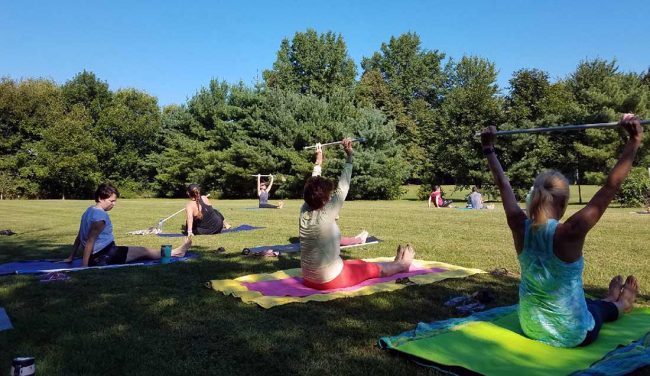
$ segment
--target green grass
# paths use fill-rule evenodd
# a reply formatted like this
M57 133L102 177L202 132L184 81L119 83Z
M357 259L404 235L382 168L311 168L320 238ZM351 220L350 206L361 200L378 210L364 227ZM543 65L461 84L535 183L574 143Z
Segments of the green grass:
M264 259L240 257L242 247L286 243L297 234L297 215L301 201L289 200L283 210L242 210L256 205L257 201L219 201L215 203L233 225L244 223L267 227L256 231L195 238L193 249L202 254L199 260L171 265L70 273L70 281L42 284L33 276L0 276L0 306L6 308L16 329L0 332L0 370L8 367L12 358L21 355L36 356L39 375L242 374L427 374L431 372L403 358L377 349L374 344L379 337L412 329L417 322L451 318L457 314L442 305L448 298L489 286L496 290L499 297L491 306L516 303L517 279L484 275L408 288L393 292L320 303L290 304L266 310L204 288L205 281L299 267L299 255ZM391 256L399 243L413 243L419 258L490 270L499 267L519 271L503 210L463 211L452 209L427 209L425 201L347 201L341 214L340 225L344 234L354 234L365 228L386 242L343 252L346 258ZM588 294L602 295L612 274L636 274L641 280L640 303L650 304L647 286L650 279L650 216L629 214L633 209L610 208L590 235L584 247L586 263L584 279ZM11 229L19 234L0 238L0 262L44 258L65 258L78 229L80 215L90 201L0 201L0 229ZM181 238L164 239L153 236L128 236L125 232L156 225L157 221L183 207L184 200L119 200L111 214L117 244L158 247L164 243L180 244ZM181 215L165 224L168 231L180 228ZM227 251L224 255L211 252L222 245ZM581 206L570 205L569 214Z
M580 186L574 185L570 185L570 197L569 204L580 205L582 200L582 204L586 204L591 197L595 194L599 187L592 185L584 185ZM460 203L464 202L471 191L470 189L458 189L453 185L443 185L442 189L445 198L453 200ZM401 198L403 200L407 200L414 201L418 200L419 185L404 185L402 188L404 192ZM499 198L484 197L487 200L499 200Z

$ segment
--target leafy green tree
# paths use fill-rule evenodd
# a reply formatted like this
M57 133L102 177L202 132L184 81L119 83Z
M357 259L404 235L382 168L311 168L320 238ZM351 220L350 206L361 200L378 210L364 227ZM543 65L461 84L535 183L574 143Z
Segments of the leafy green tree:
M441 62L446 55L436 50L432 51L422 49L420 38L417 34L408 32L396 38L392 36L388 43L381 43L380 52L375 52L371 58L363 58L361 65L365 72L378 71L389 87L391 94L398 98L406 108L413 101L417 99L423 99L432 104L437 102L442 91L445 77L442 71Z
M410 180L420 180L424 171L426 141L422 136L420 126L416 119L416 112L421 112L427 105L432 112L439 106L445 78L441 63L445 55L437 50L431 51L422 48L420 38L416 33L406 33L396 37L392 37L388 43L382 43L380 50L368 58L361 60L364 73L357 89L357 101L365 105L370 104L384 112L390 121L395 123L398 135L398 142L404 145L402 152L410 168L407 175Z
M582 115L577 120L584 123L617 121L622 113L631 112L635 113L642 117L647 116L650 112L650 90L642 83L642 75L631 73L619 73L615 60L610 62L600 59L582 61L566 82L572 91ZM573 148L576 152L578 168L584 172L590 183L601 183L607 172L615 162L618 152L623 144L619 130L608 129L590 130L573 135ZM638 158L643 161L649 153L642 148Z
M474 133L481 131L485 126L498 124L502 117L502 101L498 96L498 86L496 82L497 71L493 63L481 58L465 56L457 62L451 60L446 67L447 80L446 90L435 128L426 133L427 139L427 155L430 165L427 170L430 174L426 183L434 184L446 181L452 181L459 185L478 184L490 181L480 146L480 140Z
M124 89L116 92L110 106L101 112L98 124L98 131L95 136L99 139L103 152L99 159L104 177L117 182L123 182L130 181L134 184L141 184L143 190L152 181L155 172L146 161L147 155L156 150L157 136L161 129L161 115L156 98L136 89Z
M13 189L16 195L33 197L37 197L40 191L35 172L39 167L37 161L37 144L42 140L44 131L60 120L64 113L64 105L60 90L55 83L49 80L37 79L28 79L17 82L10 79L1 79L0 84L0 132L2 136L0 140L0 170L9 176L16 185Z
M636 207L645 206L650 204L647 200L650 196L650 178L648 175L648 170L643 167L634 167L631 171L616 196L616 200L624 207Z
M101 112L109 106L112 99L112 94L109 89L109 85L105 82L100 81L93 72L84 70L65 83L61 88L66 105L69 108L75 105L80 104L89 111L93 124L97 122L100 116Z
M320 97L328 96L340 88L351 90L355 84L356 68L354 61L349 57L346 45L342 36L331 32L319 34L312 28L304 32L297 32L290 43L288 39L283 39L272 69L263 71L263 75L266 85L270 88L280 89L302 94L310 94Z
M90 196L94 190L101 177L96 156L99 152L99 142L92 136L91 117L86 108L79 104L72 107L71 111L50 127L43 131L43 139L36 144L37 157L36 162L39 168L33 169L44 197L81 198Z

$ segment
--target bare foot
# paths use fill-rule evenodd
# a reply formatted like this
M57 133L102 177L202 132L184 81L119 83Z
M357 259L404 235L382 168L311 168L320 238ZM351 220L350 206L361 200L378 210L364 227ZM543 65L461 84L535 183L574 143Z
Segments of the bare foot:
M413 247L409 244L407 244L404 251L403 257L401 261L404 264L410 267L411 264L415 256L415 251Z
M614 302L618 300L621 293L621 289L623 288L623 278L621 275L617 275L610 281L608 295L602 300L609 302Z
M404 256L405 248L400 244L397 249L396 254L394 261L397 262L401 262Z
M278 206L279 209L282 209L284 206L284 201L279 201Z
M171 255L175 257L183 257L189 249L191 247L192 241L190 237L185 237L184 240L183 244L179 247L175 249L173 249Z
M233 226L228 223L229 222L224 221L223 224L223 228L226 229L226 230L231 228Z
M616 302L619 307L624 313L628 313L632 311L635 299L639 289L638 280L633 276L631 275L626 278L625 284L620 295L618 300Z

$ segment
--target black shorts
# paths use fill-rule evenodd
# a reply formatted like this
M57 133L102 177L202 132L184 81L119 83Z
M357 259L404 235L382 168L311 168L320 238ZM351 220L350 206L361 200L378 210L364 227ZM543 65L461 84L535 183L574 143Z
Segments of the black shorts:
M128 252L128 247L124 246L116 246L114 242L111 243L98 252L91 254L89 262L89 266L101 266L117 264L125 264Z

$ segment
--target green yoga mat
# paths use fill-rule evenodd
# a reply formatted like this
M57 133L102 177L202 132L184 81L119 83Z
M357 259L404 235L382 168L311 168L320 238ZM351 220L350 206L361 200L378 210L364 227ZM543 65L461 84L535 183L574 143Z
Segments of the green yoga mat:
M557 348L526 338L522 333L515 307L504 307L496 314L487 313L487 319L475 321L463 319L451 320L452 325L420 324L417 329L394 337L385 337L380 340L380 347L394 350L445 366L456 366L487 375L567 375L577 371L586 369L620 345L628 345L650 331L650 308L637 308L632 313L624 315L616 321L604 325L596 342L585 347L567 348Z

